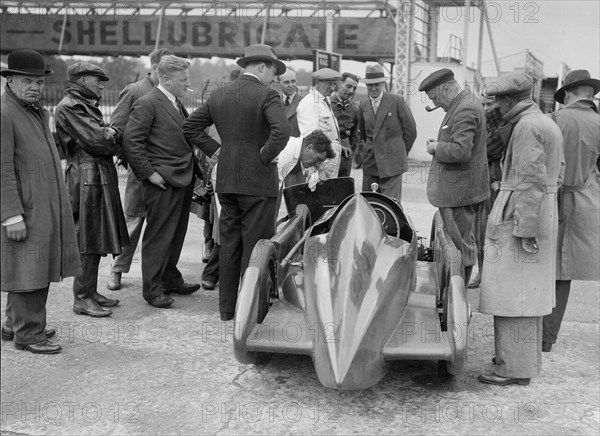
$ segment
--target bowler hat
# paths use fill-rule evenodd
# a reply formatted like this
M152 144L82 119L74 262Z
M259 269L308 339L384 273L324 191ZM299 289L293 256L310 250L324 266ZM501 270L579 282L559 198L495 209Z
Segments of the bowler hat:
M258 62L258 61L274 63L277 68L276 74L281 75L286 71L286 67L284 63L277 59L276 51L268 45L262 44L254 44L245 48L245 56L237 60L237 64L243 68L245 68L248 63L253 62Z
M533 79L528 74L519 72L510 72L512 73L507 73L500 76L493 82L486 84L485 93L488 96L516 96L520 98L524 98L531 97L533 86Z
M443 68L433 72L422 81L419 87L419 91L425 92L429 91L437 86L450 81L454 79L454 75L453 71L447 68Z
M384 74L383 68L379 63L374 65L366 65L365 77L362 82L366 84L371 84L383 82L388 81Z
M12 75L47 76L53 74L53 70L46 70L44 59L39 52L32 50L17 50L12 52L8 56L8 68L2 70L0 73L2 77L6 77Z
M600 92L600 80L595 79L591 78L589 71L585 70L573 70L566 76L563 82L563 86L559 89L558 89L554 95L554 99L558 102L562 104L564 103L565 91L571 88L579 86L589 86L593 87L594 91L594 95Z
M340 73L332 69L328 68L322 68L312 73L313 80L322 81L339 81L342 77Z
M107 81L110 79L106 74L103 69L96 65L88 62L78 62L68 67L67 72L70 80L75 80L83 76L94 76L98 77L102 81Z

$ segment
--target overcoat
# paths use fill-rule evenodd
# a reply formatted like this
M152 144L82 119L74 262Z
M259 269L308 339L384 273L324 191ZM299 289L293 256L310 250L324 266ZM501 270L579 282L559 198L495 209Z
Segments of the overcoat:
M480 290L480 312L505 317L538 317L550 313L555 305L555 285L556 247L558 231L557 192L564 174L564 156L562 135L556 124L543 114L531 99L520 102L505 115L504 119L514 126L507 147L500 192L495 202L487 223L482 279ZM523 251L520 239L536 237L540 252L533 254Z
M490 197L489 182L489 175L486 151L486 133L485 116L481 102L475 95L468 90L463 90L455 98L450 105L439 130L437 139L438 144L432 159L427 184L427 193L430 203L437 207L457 207L476 204L485 200Z
M563 133L565 154L565 175L559 205L559 225L557 271L557 280L600 280L600 175L597 164L600 153L600 116L593 101L589 100L578 100L559 109L552 117Z
M2 257L1 266L1 290L10 292L29 291L46 287L49 282L59 282L62 278L77 275L80 271L80 260L72 212L62 174L62 165L49 126L49 112L43 107L37 108L22 102L7 87L3 96L1 106L1 221L22 214L27 228L27 237L25 241L18 242L8 239L4 225L1 230Z
M416 124L411 111L403 98L399 95L383 93L378 109L377 114L374 113L370 99L368 98L360 104L358 114L358 126L360 138L364 141L363 160L363 171L365 175L377 176L384 178L400 175L407 171L407 156L417 136Z
M117 255L122 252L122 248L130 244L118 188L118 179L113 159L118 147L116 141L110 133L110 125L105 122L97 105L97 98L88 90L77 84L68 82L65 96L55 109L57 135L67 161L65 172L65 179L77 225L79 248L81 253L104 255L110 253Z

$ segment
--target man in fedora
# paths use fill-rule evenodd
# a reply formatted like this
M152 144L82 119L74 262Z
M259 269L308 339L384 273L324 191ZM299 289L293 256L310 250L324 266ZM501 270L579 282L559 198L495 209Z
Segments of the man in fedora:
M118 144L121 133L115 126L105 122L98 105L104 87L103 83L109 80L104 71L98 66L88 62L78 62L68 67L69 80L66 85L66 94L56 108L56 128L60 145L67 160L65 179L70 196L77 230L82 268L82 273L76 277L73 283L74 304L73 309L75 313L95 317L103 317L111 315L112 311L104 308L116 306L120 301L107 298L97 292L98 270L101 257L108 254L119 255L122 251L122 247L129 245L129 240L118 188L118 179L113 159L118 149Z
M567 75L562 86L554 95L555 100L564 105L550 116L561 129L564 139L565 163L565 174L559 204L559 221L556 293L556 306L549 315L544 316L542 351L549 352L556 341L569 297L571 280L600 280L600 182L598 167L600 152L600 116L593 101L594 95L600 92L600 80L592 78L587 70L574 70Z
M360 137L363 144L363 191L370 191L371 183L377 183L382 193L400 202L402 191L402 175L407 169L407 157L417 136L416 125L411 111L406 102L400 95L383 93L383 86L386 81L381 64L366 66L366 73L363 81L367 87L369 98L360 104L358 114Z
M8 67L0 72L7 82L1 105L1 165L2 171L1 198L1 237L2 251L1 274L1 291L7 292L6 319L1 332L2 340L9 341L14 340L15 348L41 354L53 354L61 351L60 345L49 341L57 332L52 329L46 329L46 304L50 282L58 282L67 277L76 275L80 269L79 253L72 212L62 173L62 166L49 125L49 112L40 104L46 76L54 73L45 68L44 60L38 52L30 50L17 50L8 55Z
M468 284L472 268L477 260L477 248L474 235L476 211L480 203L490 197L488 165L486 151L486 132L485 115L481 101L468 89L462 90L450 69L444 68L434 72L424 79L419 87L419 91L425 92L435 105L440 107L446 112L436 140L432 139L427 140L427 152L432 155L431 165L427 185L427 192L430 203L438 208L448 234L461 254L464 271L464 282Z
M130 245L124 248L122 254L116 257L111 266L111 272L106 287L110 290L120 290L122 274L129 272L133 257L137 247L145 219L145 211L144 204L141 198L141 182L137 180L130 165L127 170L127 179L124 197L124 212L130 241ZM142 79L125 87L121 92L116 106L111 115L111 121L119 131L123 132L129 117L133 105L138 99L147 94L158 84L158 75L157 68L162 56L174 54L166 48L161 48L149 53L151 71Z
M298 124L301 137L305 137L315 130L320 130L331 139L333 149L336 155L333 159L327 159L319 168L319 178L323 180L338 177L341 155L348 157L352 154L350 147L342 147L340 140L340 133L338 123L336 118L329 97L338 89L338 83L341 79L341 74L329 68L323 68L313 73L314 86L300 102L297 109Z
M221 320L233 320L240 280L249 262L251 253L258 239L270 239L275 232L276 201L278 193L278 173L275 159L285 147L290 136L290 126L285 114L280 95L270 86L276 75L282 75L286 70L285 64L279 60L273 48L267 45L257 44L245 48L245 56L236 61L245 71L240 78L222 86L211 94L206 103L193 112L185 122L183 128L185 136L190 143L197 146L211 158L220 147L216 184L215 188L222 208L219 223L221 240L219 274L220 279L219 304ZM221 140L221 145L209 136L203 129L215 125Z

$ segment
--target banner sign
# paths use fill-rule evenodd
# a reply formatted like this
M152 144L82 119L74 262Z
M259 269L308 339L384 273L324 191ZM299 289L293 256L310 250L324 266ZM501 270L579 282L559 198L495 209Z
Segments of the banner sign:
M170 49L180 56L214 57L243 57L245 46L260 43L263 25L262 17L238 17L180 16L164 15L159 46ZM154 50L159 22L159 16L68 15L64 32L61 54L98 55L144 55ZM333 27L333 50L347 59L373 62L379 58L394 58L395 26L388 18L336 18ZM58 54L64 16L35 14L9 14L1 13L0 49L3 54L25 47L49 54ZM326 25L322 17L275 17L268 21L265 42L274 47L279 58L313 60L313 50L325 48Z

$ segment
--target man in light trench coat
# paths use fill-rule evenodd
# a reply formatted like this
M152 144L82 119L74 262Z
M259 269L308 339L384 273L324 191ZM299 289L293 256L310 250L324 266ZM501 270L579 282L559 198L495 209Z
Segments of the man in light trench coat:
M480 300L480 312L494 316L495 338L494 370L492 374L479 376L480 382L502 386L512 384L526 385L541 371L542 317L550 313L555 304L555 289L556 249L558 230L557 191L563 179L564 169L563 139L559 128L539 108L532 98L532 79L524 73L510 73L500 77L488 86L487 94L495 97L507 124L501 133L508 141L500 191L488 219Z
M600 154L600 116L593 100L594 95L600 92L600 80L592 79L587 70L574 70L567 75L562 87L555 93L555 100L565 105L551 116L563 133L565 152L565 174L559 202L559 225L556 294L556 305L551 314L544 317L542 351L549 352L556 342L569 297L571 280L581 280L600 281L600 175L597 164Z

